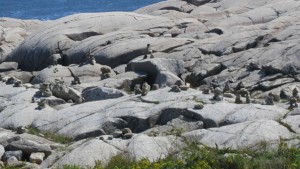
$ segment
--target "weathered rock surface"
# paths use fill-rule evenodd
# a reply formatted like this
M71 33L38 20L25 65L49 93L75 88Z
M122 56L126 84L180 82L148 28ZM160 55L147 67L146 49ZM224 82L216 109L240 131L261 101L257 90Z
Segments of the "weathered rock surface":
M121 152L118 149L113 146L106 143L101 140L97 139L92 139L88 141L83 141L75 143L69 147L68 146L68 151L65 155L55 162L54 166L62 166L66 164L75 164L83 167L87 165L89 166L93 166L95 165L95 161L100 161L104 164L107 164L108 160L112 157L116 155Z
M9 18L1 17L0 20L0 27L1 31L0 36L0 62L2 62L6 59L8 54L9 54L29 35L37 29L38 29L42 22L37 20L24 20Z
M67 67L61 66L62 65L53 66L49 68L46 68L39 72L35 78L33 79L32 84L37 84L46 82L49 83L54 83L56 78L60 80L63 79L66 85L67 83L69 86L74 79L74 77L78 77L79 78L81 83L88 83L95 82L101 80L101 74L102 76L101 68L105 67L106 68L113 72L109 67L98 64L93 65L89 64L85 64L81 65L71 65Z
M17 70L18 66L18 63L14 62L4 62L0 64L0 72L10 71L13 70Z
M259 119L261 120L264 119L277 121L284 117L288 112L289 111L285 109L280 107L274 106L267 106L256 104L249 104L251 105L242 106L237 108L233 110L228 114L226 116L221 123L221 125L227 125L239 123L249 121L253 121Z
M158 59L154 58L156 59L150 59L139 61L135 62L137 61L130 62L127 66L127 70L130 71L135 71L146 72L149 76L156 77L158 73L159 73L162 71L168 71L176 75L179 75L183 73L184 71L184 62L179 60L169 59Z
M300 117L299 115L292 115L294 116L289 116L282 120L282 122L290 126L292 130L296 132L296 133L300 133L300 125L299 121Z
M176 94L169 92L170 88L151 92L140 100L140 96L126 96L115 99L103 100L101 101L89 102L59 110L55 112L47 113L47 112L33 123L34 126L42 130L49 130L63 135L67 135L71 137L75 137L81 134L103 128L107 134L112 133L117 128L121 129L128 126L135 131L143 131L156 124L165 124L169 121L180 116L181 115L193 117L193 113L188 113L185 109L188 107L194 107L195 102L190 100L198 93L193 90L191 90Z
M215 127L219 127L227 115L234 110L240 107L240 105L222 102L214 104L209 104L205 105L203 109L199 110L198 110L191 108L187 109L191 112L197 113L198 114L201 121L203 121L205 129L206 128Z
M199 143L204 144L210 147L216 147L216 144L220 148L231 148L235 149L244 148L255 148L255 146L260 146L259 143L266 142L270 144L278 144L280 141L280 139L291 138L292 134L288 129L276 122L271 120L259 120L255 121L250 121L242 123L236 124L231 125L218 128L202 129L183 134L187 139L191 141L195 141Z
M77 14L46 22L28 20L24 21L0 17L0 71L4 71L5 79L12 76L27 84L32 82L33 86L16 87L0 82L0 127L11 129L30 126L35 127L43 132L49 132L73 138L74 142L64 149L57 149L60 145L39 137L26 134L16 134L10 130L0 129L0 143L7 149L23 151L23 155L16 159L29 161L30 154L38 150L45 152L47 158L40 165L45 168L61 166L65 164L77 164L83 167L87 165L95 166L95 160L99 160L105 165L113 155L122 154L138 160L144 158L154 161L167 155L183 145L182 138L212 147L237 149L242 148L258 148L263 141L275 146L282 140L287 140L288 144L298 146L299 141L293 141L300 135L299 120L299 107L289 112L289 100L295 88L300 90L300 46L299 21L300 1L294 0L238 0L168 0L139 9L134 12L121 12ZM213 86L223 89L226 83L234 90L241 81L251 96L251 104L234 104L236 91L226 93L221 101L213 100ZM144 96L132 94L134 86L145 82L163 87ZM52 82L53 96L46 98L35 95L38 90L39 84L45 82ZM261 105L270 92L279 97L283 90L285 97L275 101L275 106ZM174 84L192 86L187 90L180 90L171 93L169 86ZM37 102L45 98L48 105L43 109L37 109ZM64 79L64 85L53 87L55 81ZM133 133L121 134L123 128L129 128ZM209 89L211 94L204 94L198 89ZM52 66L55 62L56 57L58 65Z
M0 159L2 159L2 157L5 151L4 147L1 145L0 146Z
M113 88L101 87L95 87L93 88L89 88L85 90L84 90L82 94L86 102L91 101L104 100L109 99L113 99L128 95L124 92Z
M140 135L135 137L134 137L127 147L128 152L131 157L136 160L140 160L146 157L150 161L155 161L159 159L159 158L163 158L167 156L169 154L176 151L177 150L181 148L184 144L174 136L166 137L151 137L144 135Z
M51 149L49 145L36 143L37 142L25 140L22 139L17 141L12 142L4 148L6 148L6 150L11 151L22 150L23 153L29 154L37 152L42 152L46 154L47 156L51 154Z

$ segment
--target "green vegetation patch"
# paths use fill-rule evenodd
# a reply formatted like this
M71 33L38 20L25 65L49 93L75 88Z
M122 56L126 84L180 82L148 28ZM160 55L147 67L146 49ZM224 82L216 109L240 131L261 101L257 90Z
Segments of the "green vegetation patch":
M125 155L118 155L112 158L109 163L105 166L101 165L101 163L97 162L95 167L85 167L91 169L300 169L300 149L296 148L290 148L282 142L277 150L267 150L267 148L262 147L258 150L252 150L246 149L240 150L222 149L218 149L199 146L195 144L191 144L179 153L173 154L164 159L160 159L155 162L151 162L146 159L136 161L129 157ZM81 167L75 166L66 165L60 169L78 169Z
M31 126L29 126L28 128L27 126L28 132L28 134L36 135L38 136L42 136L47 139L58 143L64 144L68 144L72 142L73 140L72 138L64 136L51 132L47 131L45 132L38 130L38 129Z

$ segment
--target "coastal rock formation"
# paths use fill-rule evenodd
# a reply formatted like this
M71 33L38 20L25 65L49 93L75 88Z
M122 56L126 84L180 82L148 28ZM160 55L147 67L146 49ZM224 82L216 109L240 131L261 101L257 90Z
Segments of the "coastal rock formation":
M19 166L22 161L27 165L39 166L43 168L60 167L66 164L75 164L83 167L94 166L97 160L104 164L117 155L127 156L135 160L146 159L152 162L178 152L190 141L202 145L214 148L242 149L246 148L257 149L264 141L273 149L284 142L291 146L299 146L299 124L300 114L298 105L300 101L300 35L299 30L300 0L241 0L168 0L144 7L133 12L119 12L75 14L52 21L20 20L0 17L0 159L8 165ZM67 143L63 145L55 142Z

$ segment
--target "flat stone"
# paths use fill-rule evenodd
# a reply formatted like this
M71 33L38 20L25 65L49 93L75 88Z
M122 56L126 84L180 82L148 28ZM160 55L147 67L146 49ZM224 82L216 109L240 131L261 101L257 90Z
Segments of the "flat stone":
M30 154L36 152L42 152L46 154L48 156L50 155L52 150L51 149L49 145L44 144L40 144L36 142L28 140L20 139L22 140L12 142L7 146L6 147L7 150L12 151L17 150L21 150L25 153Z

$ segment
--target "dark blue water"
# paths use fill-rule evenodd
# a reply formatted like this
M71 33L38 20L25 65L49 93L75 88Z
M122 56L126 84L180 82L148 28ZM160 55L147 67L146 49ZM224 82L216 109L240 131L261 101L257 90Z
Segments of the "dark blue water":
M48 20L55 19L72 14L76 13L99 12L122 11L132 11L139 8L155 3L162 1L163 0L0 0L0 17L8 17L24 19L35 19Z

